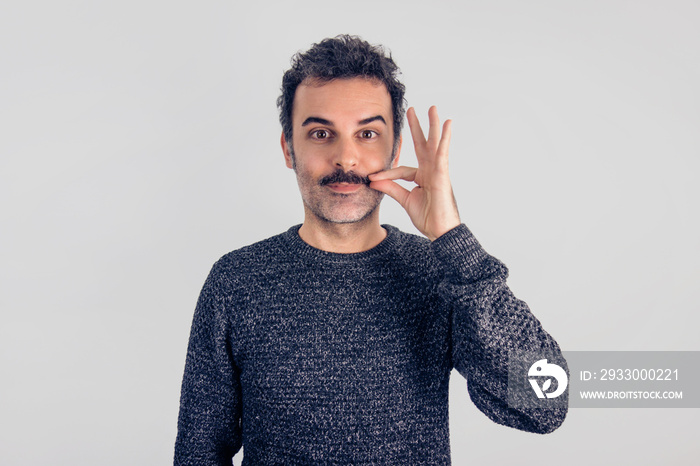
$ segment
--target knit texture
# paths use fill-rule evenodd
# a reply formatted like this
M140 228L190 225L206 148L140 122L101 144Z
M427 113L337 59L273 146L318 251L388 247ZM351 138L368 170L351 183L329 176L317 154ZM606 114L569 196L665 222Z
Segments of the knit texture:
M559 348L522 301L516 299L506 285L507 268L485 252L465 225L459 226L432 242L384 224L388 236L375 248L361 253L343 254L321 251L300 240L298 224L284 233L227 254L214 265L204 285L195 310L184 373L174 465L230 465L232 457L243 445L243 465L321 465L325 464L450 465L448 408L449 378L453 367L466 379L470 396L477 407L495 422L531 432L549 433L563 422L567 408L518 412L506 404L508 350L513 349L543 349L560 355Z

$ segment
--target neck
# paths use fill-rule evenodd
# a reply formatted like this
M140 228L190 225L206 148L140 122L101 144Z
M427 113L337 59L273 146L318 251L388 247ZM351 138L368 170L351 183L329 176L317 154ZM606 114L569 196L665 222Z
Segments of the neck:
M318 249L325 251L337 253L356 253L366 251L375 247L386 237L387 233L379 222L377 210L361 221L350 223L334 223L323 220L307 212L303 224L299 230L299 235L304 242Z

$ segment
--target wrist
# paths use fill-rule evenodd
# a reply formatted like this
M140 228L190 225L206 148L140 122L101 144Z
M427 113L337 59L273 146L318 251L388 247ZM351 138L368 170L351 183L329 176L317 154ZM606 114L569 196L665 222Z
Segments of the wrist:
M438 228L434 230L432 234L426 234L426 236L431 242L436 240L457 227L462 223L458 217L452 221L445 223Z

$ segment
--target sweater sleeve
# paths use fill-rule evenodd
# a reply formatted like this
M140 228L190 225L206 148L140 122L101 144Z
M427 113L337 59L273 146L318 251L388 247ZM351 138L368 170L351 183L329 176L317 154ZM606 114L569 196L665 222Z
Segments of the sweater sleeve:
M539 321L530 311L526 303L516 298L506 284L508 271L504 264L486 253L466 226L462 224L432 242L431 247L444 276L439 286L439 293L451 310L451 353L453 366L467 381L468 391L473 402L484 414L497 423L529 432L548 433L559 427L566 416L568 403L558 403L549 407L524 407L516 409L507 403L509 351L526 351L555 355L554 359L568 373L568 368L557 343L542 327Z
M175 446L174 465L231 465L233 457L241 447L242 437L240 424L241 416L241 402L240 371L233 360L230 336L230 321L225 311L226 296L222 291L222 275L215 265L205 283L197 303L192 324L182 384L177 436Z

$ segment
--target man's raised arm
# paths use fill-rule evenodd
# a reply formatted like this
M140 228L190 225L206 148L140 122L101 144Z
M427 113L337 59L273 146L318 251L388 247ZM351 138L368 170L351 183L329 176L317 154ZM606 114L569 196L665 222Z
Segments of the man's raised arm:
M445 122L442 133L436 107L429 109L429 134L426 141L414 109L408 109L407 116L419 164L418 168L403 166L370 175L371 187L387 194L396 200L404 207L416 228L432 241L431 248L443 276L438 291L451 313L452 365L467 379L470 396L477 407L495 422L530 432L547 433L557 428L564 420L567 410L566 404L543 408L512 408L507 402L509 363L509 352L534 352L551 355L553 361L568 370L558 344L543 328L524 302L516 298L506 284L508 271L504 264L485 252L471 232L460 220L448 173L448 154L451 126L450 119ZM395 183L396 179L412 181L418 184L410 191Z

